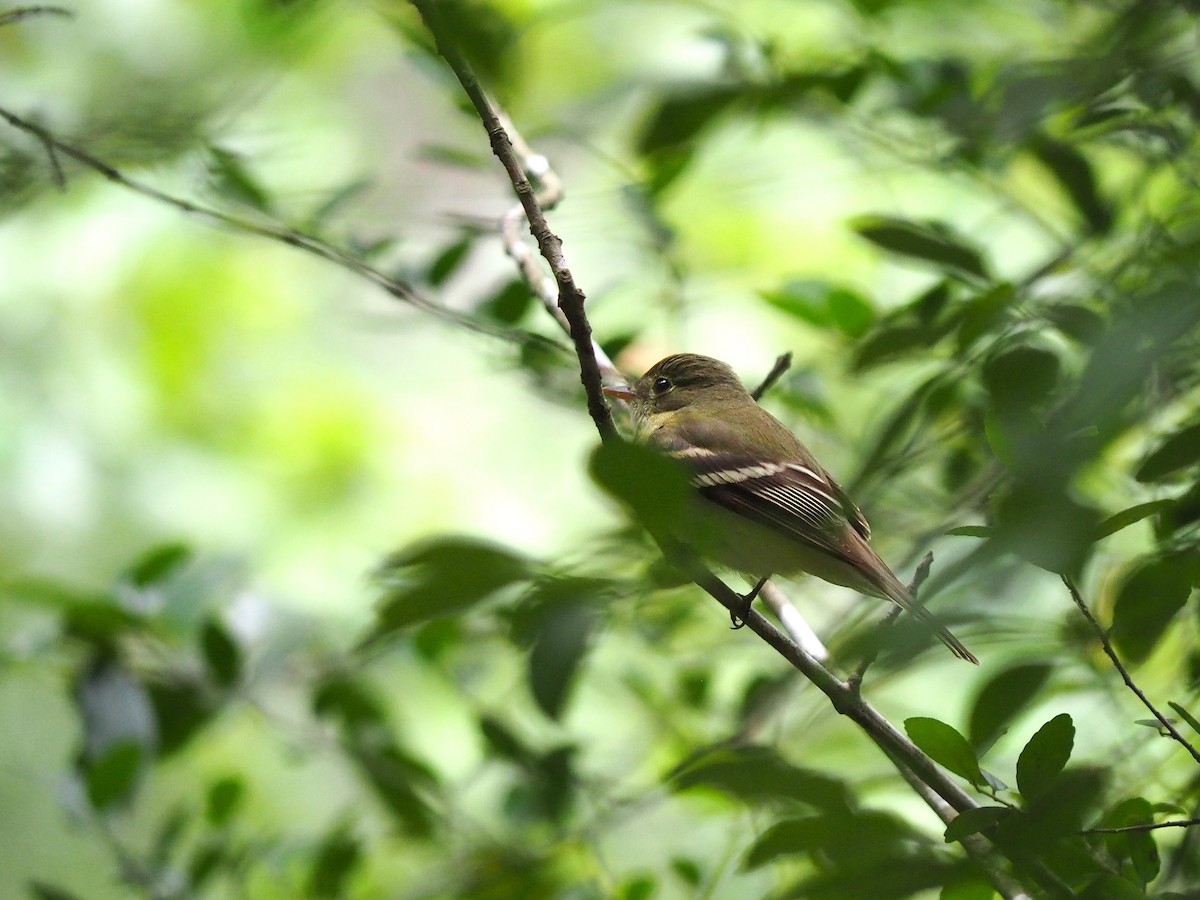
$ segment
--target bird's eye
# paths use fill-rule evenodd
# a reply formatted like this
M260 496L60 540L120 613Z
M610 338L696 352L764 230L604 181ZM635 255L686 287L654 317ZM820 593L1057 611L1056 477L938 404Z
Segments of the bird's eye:
M663 394L670 390L672 386L672 384L670 380L664 377L657 377L653 383L653 389L656 394Z

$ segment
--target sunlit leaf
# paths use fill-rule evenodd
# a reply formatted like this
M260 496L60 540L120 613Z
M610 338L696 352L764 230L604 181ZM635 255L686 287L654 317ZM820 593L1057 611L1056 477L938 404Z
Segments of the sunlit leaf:
M1075 727L1070 715L1064 713L1055 717L1043 725L1033 736L1019 755L1016 770L1018 788L1024 797L1033 800L1046 793L1062 771L1069 759L1074 745Z
M974 784L982 784L984 780L974 751L964 737L953 727L936 719L927 717L912 717L904 721L905 730L915 745L943 767Z

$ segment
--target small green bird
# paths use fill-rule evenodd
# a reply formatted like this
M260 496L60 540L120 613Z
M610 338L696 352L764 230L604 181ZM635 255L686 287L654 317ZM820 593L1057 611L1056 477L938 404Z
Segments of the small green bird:
M802 443L782 423L758 405L730 367L717 359L694 354L676 354L659 361L631 387L606 387L604 392L630 403L636 439L658 448L686 465L701 496L712 503L724 521L700 552L721 564L760 580L747 597L747 610L767 577L807 572L829 582L892 601L925 622L957 657L978 664L977 658L925 608L915 604L913 596L870 546L870 525L849 497Z

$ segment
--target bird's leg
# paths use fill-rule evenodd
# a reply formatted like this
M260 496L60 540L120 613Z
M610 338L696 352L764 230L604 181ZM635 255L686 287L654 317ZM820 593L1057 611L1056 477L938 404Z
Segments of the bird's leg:
M735 630L744 627L746 617L751 609L754 601L764 585L771 576L767 575L762 577L753 588L751 591L744 595L740 595L743 602L742 606L736 611L730 610L731 628Z

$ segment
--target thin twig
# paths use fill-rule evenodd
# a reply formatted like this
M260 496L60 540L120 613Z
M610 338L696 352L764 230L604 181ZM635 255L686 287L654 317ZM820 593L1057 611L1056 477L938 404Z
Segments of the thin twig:
M66 184L56 155L66 156L110 181L135 193L212 223L299 249L337 265L371 282L393 297L442 320L475 332L519 343L527 341L529 337L519 331L493 326L435 302L422 294L414 287L385 274L349 252L335 247L316 237L291 228L252 221L172 195L131 177L83 149L59 138L47 129L0 106L0 118L13 127L32 136L46 149L56 180Z
M775 616L794 641L803 649L819 661L824 662L829 658L829 652L819 637L803 616L782 591L773 582L767 581L760 590L759 596Z
M588 410L603 440L620 439L611 412L602 392L602 378L589 323L584 311L585 296L576 284L564 257L561 239L551 231L532 185L513 146L511 139L495 108L479 83L472 68L458 48L449 29L441 22L437 0L412 0L434 39L438 52L447 62L475 109L488 134L493 152L505 168L542 255L549 265L558 289L557 305L566 319L579 363L581 380L587 397Z
M43 5L41 6L19 7L0 13L0 26L14 24L24 19L40 15L54 15L67 18L74 18L75 14L72 10L62 7Z
M1178 827L1186 828L1200 825L1200 818L1193 818L1184 820L1173 820L1157 823L1138 824L1120 827L1100 827L1085 829L1082 834L1110 834L1132 832L1142 832L1165 828Z
M933 552L927 552L919 564L908 586L909 592L915 602L920 587L929 575L933 560ZM875 662L882 646L882 641L878 641L862 661L848 682L856 691L860 690L862 682L867 670ZM899 606L894 604L887 614L875 629L876 633L881 635L895 623L896 619L905 611Z
M785 352L776 359L772 368L757 388L751 392L753 398L757 401L785 374L792 364L792 352Z
M1184 747L1199 764L1200 753L1154 705L1132 679L1129 673L1118 657L1104 629L1091 612L1074 583L1067 575L1060 575L1061 579L1067 588L1075 604L1082 612L1100 641L1104 651L1128 687L1159 722L1172 738Z

